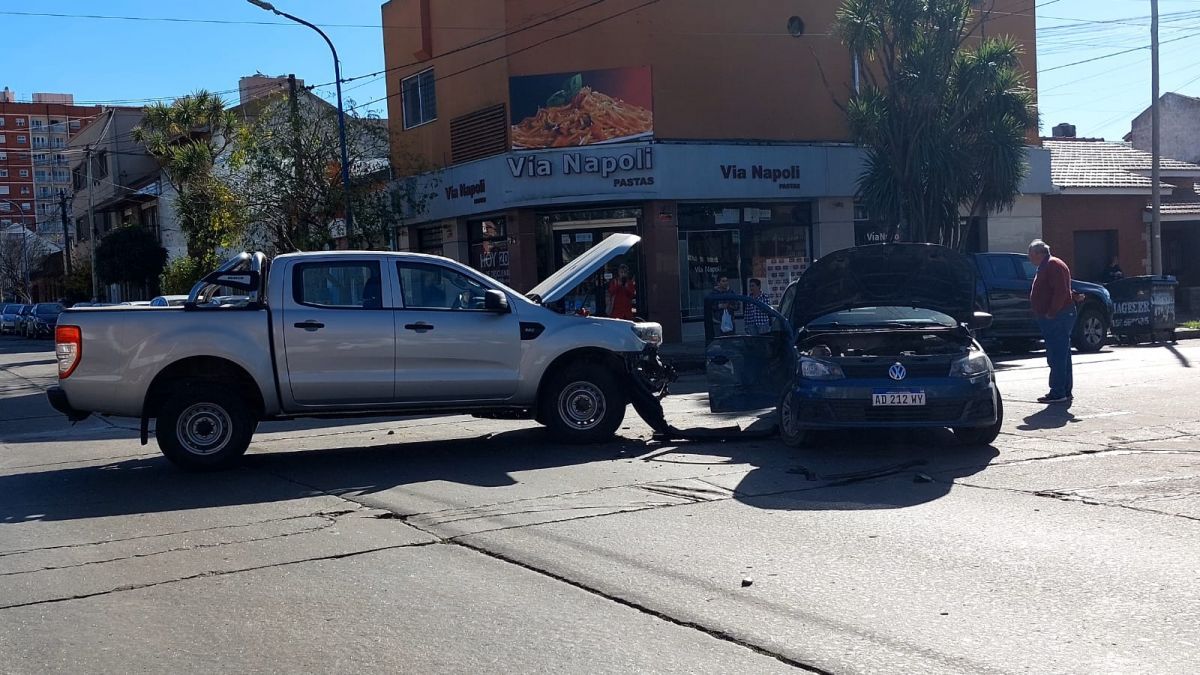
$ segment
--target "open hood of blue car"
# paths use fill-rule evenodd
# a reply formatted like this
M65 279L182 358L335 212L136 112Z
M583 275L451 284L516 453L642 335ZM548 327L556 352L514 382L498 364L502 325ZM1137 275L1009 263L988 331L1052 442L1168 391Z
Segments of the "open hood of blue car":
M932 244L893 243L857 247L834 252L815 261L798 280L792 320L798 329L827 314L854 308L891 306L914 307L939 311L964 324L972 320L975 304L975 267L966 256L950 248Z

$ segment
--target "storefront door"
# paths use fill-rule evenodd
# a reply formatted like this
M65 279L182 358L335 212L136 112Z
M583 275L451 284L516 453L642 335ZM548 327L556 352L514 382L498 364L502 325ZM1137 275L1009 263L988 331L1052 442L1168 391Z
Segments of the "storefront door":
M597 316L612 316L616 318L632 318L639 315L637 289L642 286L637 255L635 250L613 260L603 271L586 281L566 297L564 310L569 313L584 313ZM637 228L603 228L595 229L554 230L555 250L555 268L559 269L611 235L620 232L634 233Z

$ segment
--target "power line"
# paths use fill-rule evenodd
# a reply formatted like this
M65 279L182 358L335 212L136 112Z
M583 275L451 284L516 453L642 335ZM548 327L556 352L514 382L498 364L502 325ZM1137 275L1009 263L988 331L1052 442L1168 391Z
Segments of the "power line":
M1150 49L1150 44L1132 48L1065 64L1039 70L1040 74L1110 58L1142 50ZM1168 40L1161 41L1160 45L1200 36L1200 33L1190 33L1190 34L1178 37Z

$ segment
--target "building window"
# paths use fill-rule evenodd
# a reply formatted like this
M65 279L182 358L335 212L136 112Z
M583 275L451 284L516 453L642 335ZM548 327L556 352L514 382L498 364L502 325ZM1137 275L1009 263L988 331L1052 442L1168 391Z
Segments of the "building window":
M21 189L20 193L23 195L27 195L31 194L31 190L30 190L29 186L22 186Z
M6 123L6 119L2 116L0 116L0 127L4 127Z
M8 176L8 169L4 168L0 168L0 178L7 178Z
M6 195L10 194L10 186L6 185L0 185L0 195ZM3 208L4 210L8 210L8 202L0 202L0 208Z
M6 138L4 134L0 134L0 143L6 143Z
M16 142L19 144L25 144L27 141L27 137L24 135L18 135L16 138Z
M35 173L35 180L38 182L45 182L47 179L47 175L46 171L42 170L36 170Z
M0 161L5 161L9 158L8 157L6 152L0 152ZM1 140L3 138L1 137L0 137Z
M505 284L510 282L509 247L505 218L500 217L483 220L468 221L468 236L470 247L470 263L472 267Z
M28 178L29 176L29 170L25 169L20 169L19 172L19 177L24 178Z
M21 206L22 210L23 211L28 212L32 210L32 204L28 202L22 202Z
M36 119L31 121L31 129L35 130L39 130L43 128L44 124L45 123L41 120Z
M433 68L401 80L401 85L404 115L404 125L407 129L434 121L437 116L436 105L435 80Z
M16 118L16 126L19 127L24 127L25 125L25 119L20 117Z

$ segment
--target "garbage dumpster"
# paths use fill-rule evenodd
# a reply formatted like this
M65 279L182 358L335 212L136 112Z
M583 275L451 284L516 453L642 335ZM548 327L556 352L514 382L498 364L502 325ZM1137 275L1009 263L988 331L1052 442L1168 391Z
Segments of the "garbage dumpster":
M1162 340L1173 341L1176 327L1175 292L1178 282L1174 276L1138 276L1125 278L1106 285L1114 303L1114 309L1111 330L1120 342L1127 344Z

